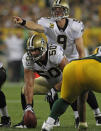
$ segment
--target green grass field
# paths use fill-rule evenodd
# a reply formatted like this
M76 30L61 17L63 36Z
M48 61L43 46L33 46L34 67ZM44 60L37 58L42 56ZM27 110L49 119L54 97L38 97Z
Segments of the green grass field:
M23 83L14 84L10 83L5 83L3 87L4 87L3 90L5 93L7 100L8 111L10 116L11 116L12 126L17 123L21 121L23 112L21 107L20 98L20 92L21 88L23 85ZM28 130L33 131L31 130L40 131L41 129L41 127L44 120L47 119L49 113L49 109L48 104L44 99L45 98L44 94L43 96L36 95L38 96L34 96L34 109L37 117L38 125L37 123L37 128L33 129L22 129L6 128L0 128L0 131L30 131ZM69 107L64 115L62 115L60 119L61 123L61 127L57 128L53 128L55 129L52 131L76 131L78 130L74 128L74 114L71 108L72 107ZM92 109L91 110L89 106L88 105L87 103L87 119L88 125L89 127L87 131L101 131L101 127L96 127L96 125ZM96 94L97 98L100 108L101 110L101 94Z

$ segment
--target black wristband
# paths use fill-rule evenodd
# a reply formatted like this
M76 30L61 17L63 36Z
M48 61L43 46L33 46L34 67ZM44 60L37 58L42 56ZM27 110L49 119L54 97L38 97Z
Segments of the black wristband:
M31 104L27 104L26 107L29 106L33 107L32 106Z
M26 20L22 19L23 20L21 24L19 25L25 26L26 24Z

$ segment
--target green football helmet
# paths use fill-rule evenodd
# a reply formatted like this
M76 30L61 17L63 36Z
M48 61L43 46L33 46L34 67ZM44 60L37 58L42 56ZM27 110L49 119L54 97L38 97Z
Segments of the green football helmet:
M62 18L67 18L69 15L69 5L67 0L54 0L53 5L52 3L52 8L51 12L52 16L56 21L59 20L64 19ZM58 9L58 10L55 9L59 8ZM59 13L60 13L60 14L59 15Z
M43 35L39 34L34 34L36 35L32 35L32 37L28 39L27 44L27 53L29 57L29 59L33 60L35 63L37 61L46 53L47 49L47 40L45 36L43 38ZM39 54L38 55L34 55L33 56L32 51L36 51L37 49L39 52Z

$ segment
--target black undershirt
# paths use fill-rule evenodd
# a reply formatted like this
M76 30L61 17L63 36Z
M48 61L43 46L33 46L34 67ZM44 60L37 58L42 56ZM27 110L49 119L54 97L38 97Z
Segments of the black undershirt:
M67 28L68 25L68 19L66 19L66 22L63 28L62 28L58 26L58 23L57 26L59 30L65 31L65 29ZM57 22L56 23L57 23Z

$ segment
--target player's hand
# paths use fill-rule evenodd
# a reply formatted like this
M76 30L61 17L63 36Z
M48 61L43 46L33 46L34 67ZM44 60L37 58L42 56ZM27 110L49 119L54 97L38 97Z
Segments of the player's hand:
M17 16L13 16L13 20L15 24L20 24L24 21L23 20L22 18Z
M48 100L46 101L50 103L54 102L55 96L57 96L57 92L56 89L52 88L51 89L46 95L45 100Z
M24 112L29 111L29 110L33 112L33 109L31 105L27 105L24 111Z

